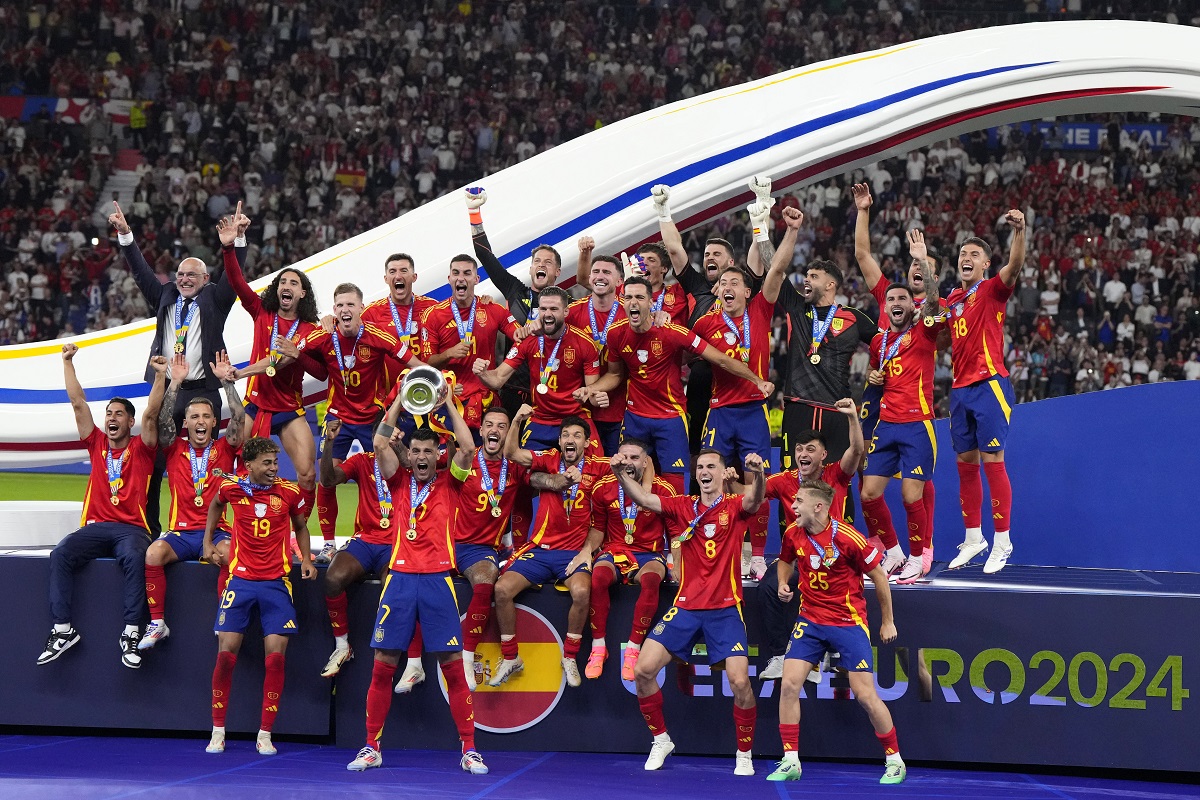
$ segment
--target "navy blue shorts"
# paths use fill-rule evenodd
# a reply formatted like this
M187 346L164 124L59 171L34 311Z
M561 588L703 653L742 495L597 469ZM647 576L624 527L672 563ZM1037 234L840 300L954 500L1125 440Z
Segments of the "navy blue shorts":
M530 451L551 450L558 450L560 428L546 425L529 420L521 436L521 447Z
M687 474L690 470L690 456L688 430L682 417L660 419L640 416L630 411L626 411L622 429L622 436L641 440L649 446L649 453L656 457L662 473Z
M533 585L551 584L559 580L564 580L574 574L581 572L590 572L590 568L584 563L579 565L569 574L566 570L570 562L578 555L578 551L545 549L535 547L523 553L509 564L505 572L514 572L523 576Z
M465 571L475 564L486 561L496 568L500 564L500 555L497 549L486 545L467 543L455 543L455 562L459 572L465 574Z
M891 477L899 473L901 477L924 481L931 480L936 462L936 437L931 420L921 422L899 423L880 422L875 430L875 434L870 440L864 474L869 475Z
M356 537L350 539L342 549L361 564L366 571L383 579L391 569L393 545L369 544Z
M373 648L387 650L406 650L411 642L418 620L421 625L426 652L435 653L462 651L462 634L456 595L449 572L427 573L401 573L393 570L387 573L380 601L372 642Z
M202 546L204 535L204 530L164 531L158 538L168 544L179 560L187 561L192 560L199 560L203 554ZM231 538L228 532L219 529L214 532L212 544L216 545Z
M765 404L758 401L709 409L703 428L701 442L703 447L713 448L725 456L727 465L740 468L748 454L756 452L763 460L764 467L768 467L771 453L771 434Z
M998 376L966 387L953 389L950 393L950 420L952 441L955 452L960 454L975 450L994 453L1004 449L1009 427L1011 413L1015 400L1011 383L1008 378Z
M637 552L622 550L609 551L605 550L594 560L593 571L595 570L595 566L603 562L611 564L624 583L631 583L636 574L649 563L659 563L666 567L666 561L663 553Z
M279 436L284 428L295 419L304 418L306 412L304 408L286 411L266 412L271 414L271 426L270 435ZM253 421L261 411L256 404L247 401L244 408L245 412Z
M688 610L672 606L650 632L649 638L658 642L676 657L690 662L693 647L703 636L710 663L714 664L732 656L748 657L748 639L743 618L739 606L733 606L720 609Z
M373 446L374 426L369 424L351 424L343 422L333 443L332 457L343 461L348 455L353 442L357 440L366 452L373 452Z
M251 609L258 607L263 635L290 635L297 632L296 616L292 600L290 581L284 578L267 581L248 580L234 576L229 579L218 610L215 632L226 632L245 633L249 625Z
M610 457L616 454L622 434L622 423L618 422L594 422L599 436L601 447L605 455Z
M785 658L801 660L814 665L820 664L826 652L840 654L840 666L848 671L862 671L869 672L873 670L873 651L866 628L857 625L837 626L821 625L810 622L801 614L798 618L785 652Z
M870 442L879 420L880 405L883 395L883 385L868 384L864 387L859 414L864 441Z

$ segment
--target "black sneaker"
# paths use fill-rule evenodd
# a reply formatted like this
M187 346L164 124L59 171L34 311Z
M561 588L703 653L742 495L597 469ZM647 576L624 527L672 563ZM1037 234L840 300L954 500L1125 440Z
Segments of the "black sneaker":
M56 659L68 649L80 641L80 636L73 627L65 632L52 631L48 639L44 651L38 656L37 665L44 665Z
M120 637L119 641L122 654L121 661L124 666L134 669L140 668L142 661L142 657L138 649L138 645L141 639L140 633L135 633L131 634L123 633Z

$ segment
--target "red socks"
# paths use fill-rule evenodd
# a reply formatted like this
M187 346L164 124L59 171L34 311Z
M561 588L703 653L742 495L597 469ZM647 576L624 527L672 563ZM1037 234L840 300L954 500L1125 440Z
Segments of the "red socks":
M261 721L260 730L270 732L279 709L279 703L285 679L285 655L281 653L268 653L265 657L265 675L263 687L263 695Z
M518 640L514 637L506 639L502 634L501 639L501 647L502 657L506 660L515 660L518 656Z
M737 749L742 752L747 752L752 749L757 713L756 706L746 709L734 705L733 710L737 741Z
M407 650L407 658L420 660L423 650L423 638L421 626L418 621L414 629L414 633Z
M920 556L923 552L928 523L925 504L923 498L913 503L904 503L908 526L909 550L911 556Z
M367 695L366 710L367 746L378 749L386 717L390 708L393 692L392 684L397 666L374 660L371 681ZM447 670L446 674L454 670Z
M975 464L959 461L957 465L960 483L960 499L964 521L964 527L969 528L981 528L982 485L979 464Z
M671 485L675 490L677 495L681 496L687 493L685 484L686 476L684 473L664 473L661 477Z
M563 650L565 658L575 658L578 654L581 644L581 635L567 634L564 639L564 645Z
M146 591L150 617L152 621L162 621L165 613L165 596L166 588L164 567L145 564L145 577Z
M926 537L923 542L923 549L928 549L932 547L932 541L936 493L933 480L927 480L924 484L923 500L927 518Z
M228 564L218 567L217 590L218 598L221 598L223 595L230 577Z
M872 500L863 500L861 504L864 516L868 526L869 535L878 535L886 548L890 549L898 545L898 539L893 524L890 511L882 495Z
M212 680L212 697L211 702L212 718L214 727L224 727L228 705L232 674L237 658L235 653L224 651L218 652Z
M474 586L471 600L468 607L464 624L464 651L475 652L489 622L494 591L494 584L486 583L481 583Z
M778 727L783 747L784 753L798 751L799 733L799 723L793 724L786 724L780 723Z
M451 715L462 743L463 752L475 749L475 729L473 713L472 697L467 687L465 674L458 660L447 665L442 671L446 684Z
M337 490L318 485L316 489L316 506L319 525L324 542L333 542L335 538L336 521L338 512Z
M764 556L767 537L767 531L770 503L763 503L758 512L748 521L748 533L752 550L752 556Z
M986 475L992 502L992 512L994 529L1001 532L1010 530L1011 505L1012 499L1011 485L1007 474L1005 462L1001 461L983 463L983 468Z
M654 572L643 572L640 579L640 592L634 608L632 627L629 640L631 644L641 645L644 641L658 608L660 588L663 577Z
M652 695L638 698L639 707L652 735L666 733L666 726L663 711L663 698L661 690L657 690Z
M885 757L899 753L896 730L894 726L891 730L885 734L875 733L876 737L884 749Z
M300 485L299 490L304 503L302 514L306 519L312 514L316 505L316 488L305 488ZM336 498L336 490L334 492Z
M609 590L616 577L614 570L604 567L594 569L592 573L589 618L590 628L593 639L605 637L611 602Z
M334 636L343 636L348 634L348 603L346 594L344 591L333 597L325 597L327 611L332 627Z

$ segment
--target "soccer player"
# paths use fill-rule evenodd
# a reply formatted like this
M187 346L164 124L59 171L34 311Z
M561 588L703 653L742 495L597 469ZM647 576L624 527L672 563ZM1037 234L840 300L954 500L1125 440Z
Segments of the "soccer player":
M610 606L610 589L614 582L638 584L640 588L633 615L633 625L622 661L621 674L623 680L634 681L634 668L643 642L657 612L660 586L666 574L664 543L666 531L662 517L640 506L629 498L614 475L605 475L594 484L592 492L592 527L604 535L600 554L593 563L589 617L592 636L592 646L585 670L586 677L593 679L600 677L608 652L605 640ZM627 438L622 440L618 452L623 455L623 466L644 489L662 497L673 497L677 494L670 483L654 475L646 443Z
M451 259L448 280L452 297L431 307L423 322L423 357L431 366L453 372L457 385L463 388L458 398L464 409L463 415L468 427L478 431L485 410L498 400L495 393L472 372L475 361L480 358L490 365L495 357L498 336L503 334L511 338L516 336L517 328L514 319L503 305L496 303L484 303L475 294L479 280L476 260L469 255L461 254Z
M840 269L831 261L813 260L807 264L803 295L784 277L792 259L804 216L797 208L786 207L781 212L787 229L777 251L759 222L755 222L755 237L762 261L770 264L763 286L763 294L772 302L778 301L786 313L789 332L783 381L784 392L783 453L790 458L796 436L810 430L820 431L827 442L831 459L839 459L849 445L849 420L833 408L837 400L851 396L849 384L849 361L860 344L869 344L877 330L877 324L857 308L843 307L834 300L843 280ZM755 203L749 209L752 219L766 220L770 211Z
M961 285L946 298L945 305L949 310L954 374L950 398L952 442L956 453L960 482L960 498L966 530L965 540L948 568L960 568L988 547L982 535L982 489L980 461L986 473L992 502L995 535L993 548L983 569L989 575L1004 568L1013 550L1010 537L1011 487L1003 458L1014 395L1004 360L1004 327L1005 309L1025 260L1026 242L1025 218L1021 210L1008 210L1005 219L1013 231L1008 261L993 278L985 277L991 262L991 247L974 236L962 242L958 266Z
M804 481L797 492L792 506L797 520L786 530L779 567L779 598L790 601L793 590L788 583L795 562L799 564L802 605L787 651L780 694L779 727L785 756L767 779L771 781L797 780L802 773L798 755L800 711L799 694L809 672L827 653L838 652L848 675L851 690L866 712L885 753L886 768L880 784L897 784L904 780L907 772L899 751L895 728L889 711L875 690L872 653L863 588L863 576L873 581L881 611L880 641L890 643L897 637L887 576L880 565L881 555L852 526L835 518L832 503L835 492L823 481Z
M208 512L203 543L204 558L214 563L220 558L214 543L215 533L228 505L232 505L232 542L230 552L230 578L221 600L214 630L218 637L218 652L213 674L211 702L213 729L207 753L222 753L225 748L225 725L233 670L250 621L251 611L257 608L264 639L265 667L260 728L255 747L262 756L278 753L270 738L283 688L288 637L297 631L296 616L291 596L289 544L294 531L301 553L300 574L304 580L315 580L317 572L311 560L304 497L296 484L278 478L278 445L269 439L256 437L246 441L241 454L247 477L223 479Z
M106 403L103 432L95 423L72 360L80 348L74 344L62 345L65 385L81 440L88 451L91 468L80 528L62 539L50 555L49 598L53 628L37 663L42 666L56 659L81 639L71 622L74 573L94 559L114 556L123 574L123 599L125 628L119 639L122 664L135 669L142 665L138 647L145 597L144 555L150 542L145 509L147 487L153 470L158 436L157 418L163 401L167 360L161 356L151 357L150 364L156 376L144 411L141 435L133 437L134 407L128 399L117 397Z
M601 363L607 361L608 351L607 344L609 331L626 316L616 294L622 273L621 261L611 256L601 255L591 258L589 249L585 254L581 244L581 260L590 260L587 283L591 288L591 295L570 305L566 319L567 324L590 334L599 351ZM591 395L592 412L603 450L607 457L615 454L621 435L621 425L625 411L626 393L623 385L602 395Z
M746 365L755 376L755 380L748 381L723 369L714 371L712 377L712 394L701 438L702 445L720 451L732 464L740 463L749 452L757 453L765 465L769 466L772 438L764 398L773 393L775 387L766 380L770 369L770 333L774 311L774 299L761 292L751 297L750 276L736 266L723 269L719 274L714 290L719 301L692 329L711 346ZM749 530L752 548L750 571L756 581L767 572L764 554L767 531L767 510L752 518Z
M907 521L910 554L895 577L898 583L910 584L927 574L931 561L925 562L923 543L932 537L923 486L931 480L936 461L936 436L933 429L933 387L937 340L946 323L935 320L937 306L933 303L926 304L920 318L914 308L912 292L908 286L893 284L886 291L885 306L889 326L878 334L871 346L869 384L883 387L878 424L870 444L861 493L864 515L873 533L878 534L892 559L903 557L883 493L891 477L898 472L902 477L902 494Z
M624 283L624 303L628 318L613 325L608 335L607 373L591 387L593 393L610 392L623 384L628 390L622 430L622 436L645 442L660 466L659 473L681 494L684 490L684 477L690 460L681 369L684 353L693 353L705 361L749 380L758 378L747 365L706 344L700 336L672 323L655 327L652 309L652 287L647 279L633 276ZM765 397L772 388L766 381L756 384Z
M334 311L336 330L331 333L319 327L296 345L287 340L279 340L281 363L285 365L304 352L328 368L330 402L327 414L342 421L338 436L333 443L333 458L336 465L345 459L353 442L357 440L365 451L372 448L373 426L383 407L380 384L388 360L393 359L412 368L422 364L408 346L383 330L362 320L363 300L362 290L352 283L342 283L334 289ZM337 509L336 490L320 486L317 491L317 513L324 544L316 559L318 563L327 563L336 551L335 536Z
M375 651L371 680L366 700L367 742L346 769L359 772L383 765L379 745L392 698L392 683L401 655L408 649L419 619L424 639L442 666L451 713L462 744L461 768L472 774L487 774L488 769L475 749L473 711L466 677L461 664L462 633L451 572L454 568L453 529L459 491L470 469L472 434L451 401L444 408L456 440L460 443L447 471L438 471L440 436L428 427L419 428L410 435L403 464L389 443L391 430L383 429L375 435L375 451L381 479L396 502L396 543L382 592L373 640ZM394 420L399 413L399 398L388 415Z
M138 645L139 650L148 650L171 633L165 622L166 586L164 567L177 561L200 559L208 508L215 498L220 482L214 471L233 474L235 460L241 451L245 413L234 383L234 370L225 353L218 353L217 360L210 367L221 380L231 413L230 423L224 436L218 437L219 420L209 400L197 396L185 407L183 425L185 436L178 439L173 416L176 395L189 370L186 358L179 353L170 361L170 378L158 422L160 440L166 444L166 475L171 494L168 528L147 550L145 560L145 579L150 621ZM227 520L221 518L213 541L220 559L213 564L218 567L218 596L223 594L228 578L229 533Z
M589 425L589 446L594 453L600 452L598 437L585 404L591 394L587 388L599 377L599 352L590 335L565 323L570 297L563 289L551 286L540 291L538 303L539 312L535 331L509 351L504 361L494 369L489 369L489 359L477 358L472 369L486 387L501 389L523 364L529 366L533 412L526 430L522 431L521 445L537 450L553 448L559 440L559 422L569 416L582 417Z
M722 662L734 697L734 716L737 744L734 775L753 775L752 747L757 708L748 670L748 640L741 610L742 590L739 570L743 530L762 502L764 488L762 459L754 452L746 456L745 471L750 477L749 492L744 496L723 494L725 462L721 453L705 447L696 458L695 476L701 495L664 498L645 490L625 467L625 457L620 453L612 459L613 470L627 496L643 508L663 516L668 527L676 525L684 532L678 537L680 551L676 560L680 583L674 605L664 614L641 649L635 669L638 704L655 740L644 769L659 770L675 746L668 734L662 708L663 698L655 676L675 657L689 662L694 644L703 635L711 665Z
M562 581L571 595L562 664L568 686L579 687L581 679L576 659L588 615L593 554L600 546L601 534L591 528L591 498L595 481L608 472L604 461L587 457L589 425L587 420L570 414L563 419L558 439L558 449L535 452L519 447L518 430L534 411L524 405L518 412L506 439L505 453L509 460L531 470L531 485L540 490L540 498L531 536L527 544L517 550L495 586L496 617L501 639L502 660L489 682L489 686L498 686L523 669L516 634L515 598L529 586ZM533 482L538 473L546 473L554 480L550 484Z
M517 501L518 489L529 481L527 468L503 454L511 423L507 411L498 403L484 411L479 430L482 445L472 454L470 471L459 493L455 530L455 559L458 571L472 584L472 597L466 612L467 623L464 629L463 656L468 685L472 690L487 677L487 665L478 657L476 650L490 619L495 585L498 578L503 537Z
M405 253L394 253L385 258L384 280L388 290L388 296L366 305L362 313L362 320L390 334L399 341L407 345L410 353L418 353L422 351L423 320L426 314L437 302L431 298L415 294L414 287L418 276L413 258ZM389 362L379 388L380 397L386 397L399 376L398 365Z

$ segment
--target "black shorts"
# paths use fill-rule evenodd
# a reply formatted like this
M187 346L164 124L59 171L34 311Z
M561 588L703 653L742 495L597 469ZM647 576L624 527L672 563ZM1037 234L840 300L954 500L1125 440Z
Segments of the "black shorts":
M849 417L838 411L809 404L803 401L785 401L782 428L783 441L781 451L782 468L789 469L793 467L794 440L798 435L811 430L820 432L825 440L828 451L826 463L839 461L849 447Z

